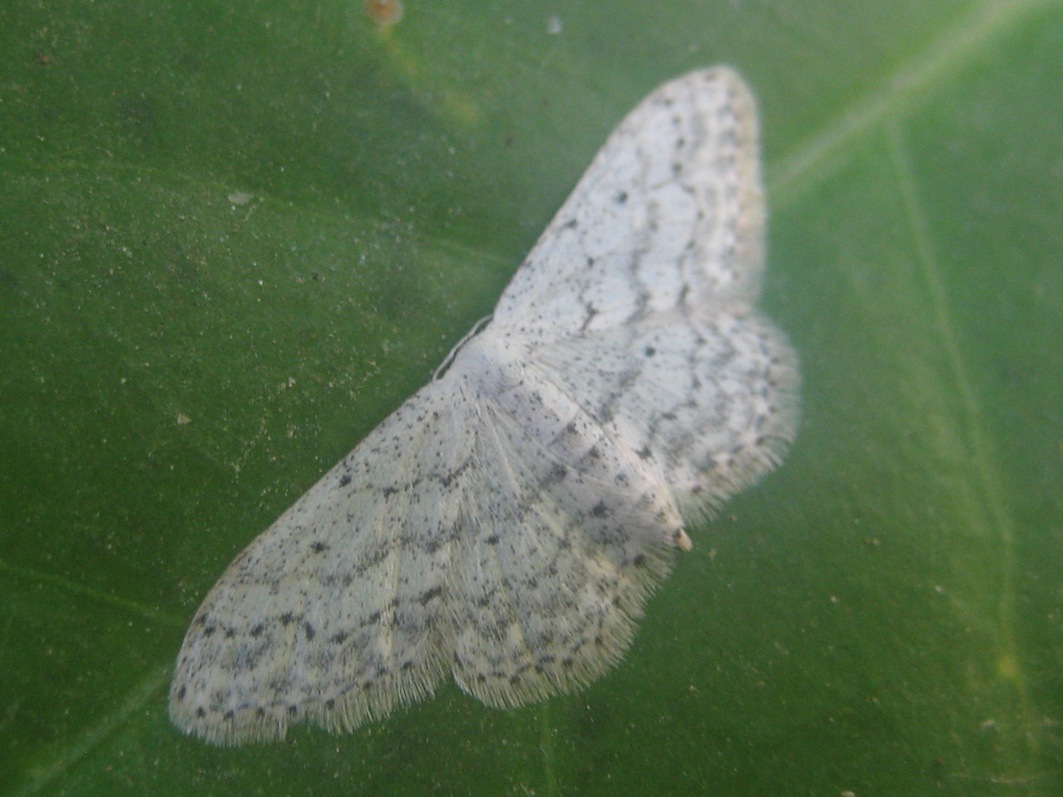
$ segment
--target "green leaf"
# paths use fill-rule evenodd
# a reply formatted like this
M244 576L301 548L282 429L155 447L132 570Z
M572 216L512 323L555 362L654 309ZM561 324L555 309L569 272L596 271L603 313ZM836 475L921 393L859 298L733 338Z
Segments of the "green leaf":
M410 0L398 26L378 30L358 3L9 2L0 8L0 793L19 794L848 794L1063 794L1063 17L1060 2L732 3L432 3ZM520 711L491 711L449 686L431 700L344 737L300 727L285 744L219 750L180 735L165 718L166 687L183 632L200 599L235 554L419 385L476 319L484 315L611 128L652 87L689 69L716 63L738 66L760 96L771 221L766 310L791 336L803 360L802 430L784 466L692 534L695 546L655 597L625 663L585 691Z

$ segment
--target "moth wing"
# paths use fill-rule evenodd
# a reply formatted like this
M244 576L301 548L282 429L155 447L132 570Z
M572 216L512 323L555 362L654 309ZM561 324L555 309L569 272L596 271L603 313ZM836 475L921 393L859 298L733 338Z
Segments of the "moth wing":
M719 67L690 73L661 86L640 103L613 132L503 293L495 312L496 324L539 340L626 324L648 313L732 301L753 302L758 295L764 258L765 215L760 173L759 137L755 101L742 79L730 68Z
M537 348L532 356L560 388L575 397L594 420L641 459L653 464L682 513L689 518L692 511L712 509L774 468L797 432L799 382L797 357L784 335L757 313L740 305L731 308L711 307L711 312L677 311L656 314L628 325L556 340Z
M453 675L459 686L489 705L514 707L587 684L615 664L629 645L647 595L667 573L683 526L667 485L622 441L618 440L542 370L505 352L494 359L500 368L479 403L480 428L473 458L476 465L462 474L462 529L452 566L447 598L453 614ZM490 329L473 346L492 345Z
M212 741L227 744L282 738L291 723L306 719L332 730L346 730L431 694L450 669L443 589L459 530L455 477L472 451L475 425L466 413L469 406L454 397L452 380L433 381L407 401L243 551L214 586L195 615L182 646L170 692L170 716L178 727Z

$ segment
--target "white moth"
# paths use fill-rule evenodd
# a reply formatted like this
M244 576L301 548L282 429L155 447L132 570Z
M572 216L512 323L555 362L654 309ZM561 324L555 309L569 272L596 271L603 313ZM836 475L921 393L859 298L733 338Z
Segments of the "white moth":
M458 345L445 371L408 400L241 553L207 595L184 639L170 693L169 714L178 727L216 744L281 739L292 722L309 721L332 731L349 730L431 694L449 675L464 691L493 707L518 706L588 684L616 664L630 644L648 594L667 574L676 549L690 549L683 518L697 519L774 467L796 431L798 379L796 357L782 334L754 310L763 269L765 224L755 104L743 81L727 67L692 72L655 90L618 126L503 293L490 323Z

